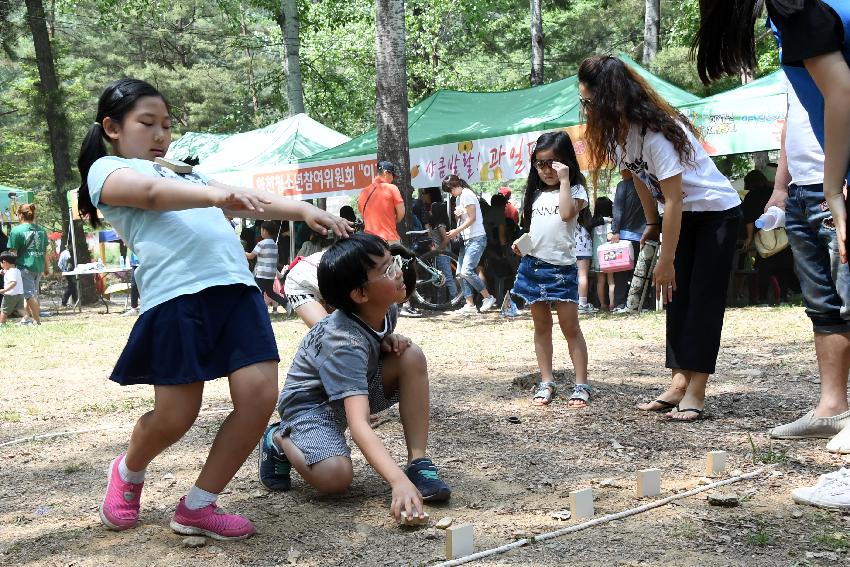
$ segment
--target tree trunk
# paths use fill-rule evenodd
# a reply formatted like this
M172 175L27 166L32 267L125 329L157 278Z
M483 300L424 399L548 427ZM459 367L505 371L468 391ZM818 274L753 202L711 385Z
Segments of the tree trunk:
M258 94L254 77L254 58L253 53L248 42L248 30L245 21L244 7L240 1L239 7L240 29L241 36L246 42L245 49L245 53L248 60L247 77L249 90L251 95L253 114L253 121L255 126L259 126L259 107Z
M412 190L410 186L410 167L407 113L408 109L407 76L405 54L405 31L404 0L376 0L376 67L377 75L376 92L377 146L378 160L389 160L395 164L398 174L395 183L399 188L404 200L406 215L400 224L401 234L410 229L410 213L412 209Z
M40 95L39 110L43 116L47 127L48 140L53 164L54 184L53 201L62 214L63 235L67 235L70 219L66 193L72 181L72 174L69 147L70 133L67 118L64 111L61 91L54 63L53 53L44 9L43 0L26 0L27 22L31 32L39 75L38 91ZM77 257L79 262L89 262L90 256L81 227L77 222L74 227L77 246ZM94 289L90 285L83 288L83 302L91 302L95 300Z
M530 0L531 12L531 38L532 56L531 85L534 86L542 85L544 81L543 69L544 59L544 37L542 24L541 5L541 0Z
M297 0L282 0L281 12L278 16L278 23L283 33L285 53L285 69L287 88L287 98L290 116L300 113L304 113L305 109L299 47L300 47L299 29L300 25L297 4Z
M659 49L660 21L660 0L645 0L645 19L643 56L642 61L644 65L648 65L656 56Z

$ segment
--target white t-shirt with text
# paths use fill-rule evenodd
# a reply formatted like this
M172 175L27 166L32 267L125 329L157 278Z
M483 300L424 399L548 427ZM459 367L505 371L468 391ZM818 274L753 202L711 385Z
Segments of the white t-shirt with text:
M686 133L694 151L693 164L683 163L672 143L666 139L662 133L649 130L643 135L639 126L632 125L627 136L625 147L618 146L615 162L619 164L620 169L628 169L647 186L658 203L659 211L664 212L664 197L661 190L660 181L682 174L683 211L703 212L710 211L723 211L733 208L741 203L740 197L726 177L719 171L698 140L688 129L681 126Z
M576 260L575 247L575 236L577 220L577 216L565 223L560 216L560 189L541 191L534 200L532 207L531 219L529 232L532 243L531 255L550 264L563 266L575 264ZM584 201L582 208L588 205L588 197L586 189L581 185L574 185L571 189L572 198Z

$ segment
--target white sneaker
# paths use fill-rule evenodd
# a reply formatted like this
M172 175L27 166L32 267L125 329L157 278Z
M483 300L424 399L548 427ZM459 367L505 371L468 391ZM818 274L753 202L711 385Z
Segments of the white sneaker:
M491 295L484 299L478 312L484 312L489 310L495 306L496 300L495 296Z
M801 487L792 491L792 497L795 503L831 509L850 510L850 469L844 468L820 476L817 484L813 487Z
M129 316L138 315L139 311L138 312L138 308L133 308L131 307L122 313L122 315Z
M464 316L473 314L478 312L474 305L466 304L464 306L457 310L453 312L456 315Z
M850 454L850 425L847 425L828 442L826 446L827 450L834 453L845 454Z

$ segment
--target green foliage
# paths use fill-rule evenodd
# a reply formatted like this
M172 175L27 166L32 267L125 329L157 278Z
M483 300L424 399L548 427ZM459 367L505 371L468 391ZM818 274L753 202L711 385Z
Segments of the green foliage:
M76 151L95 114L97 97L107 82L124 75L149 80L164 92L173 107L176 136L188 130L215 132L244 131L279 120L287 114L281 0L56 0L45 4L67 115L72 128L71 161L76 161ZM406 54L409 103L417 103L439 89L494 91L528 87L531 64L528 0L406 0ZM306 110L312 117L352 137L374 126L375 84L375 9L373 0L298 0L300 23L300 50ZM24 19L24 2L0 1L0 182L42 191L53 186L52 165L43 120L38 112L38 79L31 38ZM582 60L590 54L624 52L638 59L642 53L644 0L544 0L542 13L545 37L545 81L554 81L574 74ZM662 0L661 50L650 69L664 78L701 96L737 85L733 77L706 88L698 80L689 52L699 21L698 0ZM758 22L759 75L776 69L776 47ZM49 226L59 215L40 197L44 210L39 218ZM750 162L735 160L722 163L727 171L744 170Z

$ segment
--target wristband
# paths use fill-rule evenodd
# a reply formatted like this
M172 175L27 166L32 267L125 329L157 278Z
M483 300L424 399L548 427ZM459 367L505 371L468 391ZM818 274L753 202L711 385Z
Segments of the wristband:
M645 223L646 226L660 226L661 224L660 220L659 222L649 223Z

